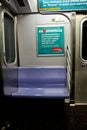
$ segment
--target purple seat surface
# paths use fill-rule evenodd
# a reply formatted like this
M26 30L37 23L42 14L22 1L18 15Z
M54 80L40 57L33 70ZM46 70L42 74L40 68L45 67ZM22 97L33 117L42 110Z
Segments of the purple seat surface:
M23 96L27 97L30 96L47 97L55 97L62 98L69 97L69 93L67 91L67 85L66 68L64 67L55 67L57 68L49 67L50 68L42 67L43 68L39 67L34 68L30 67L19 67L17 68L18 72L17 78L12 78L12 79L11 85L9 81L8 83L9 78L7 81L5 76L5 85L4 87L6 87L4 88L11 87L12 90L12 87L16 87L17 88L15 92L12 91L11 95L14 96ZM15 70L10 69L12 70L11 71L8 75L13 72L16 72L15 71ZM15 83L15 86L12 86L16 81L17 83L17 87ZM6 91L7 91L7 95L9 95L8 92L5 88L5 93L6 95ZM6 76L10 78L12 76L10 75L10 76ZM14 73L12 77L15 77ZM7 73L7 70L6 71ZM4 72L5 74L5 71Z

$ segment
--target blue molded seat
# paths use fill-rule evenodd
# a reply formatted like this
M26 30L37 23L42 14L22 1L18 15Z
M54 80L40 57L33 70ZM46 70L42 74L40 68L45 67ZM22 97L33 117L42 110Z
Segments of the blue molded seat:
M31 96L48 97L53 97L64 98L69 97L69 93L67 91L67 81L66 74L67 76L66 68L64 67L58 67L54 68L52 67L42 68L38 67L34 68L30 67L20 67L16 68L11 68L3 69L3 71L4 91L5 95L16 96L22 96L26 97Z
M19 87L26 87L26 88L30 86L33 87L37 87L37 85L39 85L38 87L43 87L44 84L44 88L45 87L46 87L48 86L45 86L46 84L50 85L47 87L50 87L51 87L51 84L53 88L53 85L57 87L56 85L62 84L66 84L66 68L32 68L26 67L28 68L24 67L20 67L19 70Z
M66 69L65 67L61 68L41 68L37 67L39 68L23 67L19 67L18 76L19 74L18 83L19 81L18 86L18 91L15 93L13 93L13 96L30 96L47 97L55 97L62 98L69 97L69 93L68 95L67 90L66 86L67 88L66 77Z

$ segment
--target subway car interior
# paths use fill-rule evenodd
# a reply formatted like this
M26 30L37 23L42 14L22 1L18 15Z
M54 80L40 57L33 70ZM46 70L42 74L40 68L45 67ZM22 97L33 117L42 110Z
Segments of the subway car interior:
M87 130L87 34L87 0L1 0L0 3L0 130Z

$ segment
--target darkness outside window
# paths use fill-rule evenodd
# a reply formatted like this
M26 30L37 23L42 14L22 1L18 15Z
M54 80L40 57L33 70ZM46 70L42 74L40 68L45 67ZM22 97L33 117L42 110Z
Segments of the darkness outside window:
M5 56L7 64L9 64L15 62L15 39L14 26L14 22L13 18L6 13L4 13L4 29L5 43Z
M87 60L87 20L85 20L82 25L82 56L83 60Z

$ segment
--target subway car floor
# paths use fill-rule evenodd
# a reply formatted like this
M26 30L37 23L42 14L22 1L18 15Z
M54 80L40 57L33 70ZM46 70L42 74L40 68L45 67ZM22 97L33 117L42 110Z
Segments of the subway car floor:
M0 103L0 130L87 130L87 106L79 106L71 107L67 104L64 103L64 100L54 99L32 99L25 99L19 98L21 99L13 98L14 99L7 98L9 99L1 100Z

